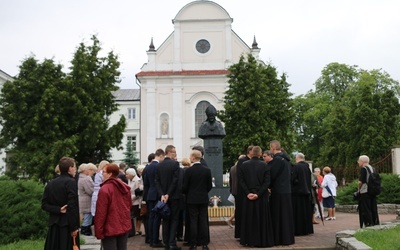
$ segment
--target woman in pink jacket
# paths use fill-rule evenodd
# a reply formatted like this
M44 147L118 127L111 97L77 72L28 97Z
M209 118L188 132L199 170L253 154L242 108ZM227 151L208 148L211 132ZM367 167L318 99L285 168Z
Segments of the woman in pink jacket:
M128 233L131 228L130 209L132 204L130 187L119 179L117 177L119 173L119 167L115 164L107 164L103 170L103 178L104 180L99 191L98 198L96 205L95 226L95 233L97 238L101 240L104 250L112 249L123 250L127 250L127 245Z

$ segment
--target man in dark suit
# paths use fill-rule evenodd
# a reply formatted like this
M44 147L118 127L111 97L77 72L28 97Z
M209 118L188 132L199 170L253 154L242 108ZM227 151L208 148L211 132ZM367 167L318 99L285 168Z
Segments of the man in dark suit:
M205 166L205 167L209 168L207 161L204 158L204 147L199 145L192 147L192 150L197 150L201 152L201 159L200 161L201 165ZM190 217L188 216L186 216L185 224L185 232L190 232ZM187 239L187 242L183 245L187 245L190 246L190 234L187 238L185 234L185 242ZM208 233L208 239L210 239L210 235ZM188 229L187 231L186 229L187 227Z
M73 237L77 237L76 243L79 245L79 238L78 234L79 224L79 214L78 193L76 180L74 178L76 171L75 159L64 157L59 160L60 176L54 179L47 184L44 191L42 199L42 209L50 214L48 224L49 228L44 248L45 250L62 249L72 249L73 243Z
M145 243L150 244L150 235L148 227L148 224L150 211L147 211L145 214L143 219L142 220L145 230ZM144 178L145 180L147 166L149 166L154 159L155 158L155 154L154 153L150 153L148 156L148 162L145 167L142 173L142 179L144 183ZM142 207L143 209L143 205L147 206L147 201L148 189L149 187L148 186L144 186L143 191Z
M151 247L157 248L158 247L164 247L164 246L159 239L159 231L161 219L157 213L152 211L160 197L157 190L155 183L155 177L158 167L159 162L163 160L165 155L164 151L161 149L157 149L155 153L155 157L153 161L145 168L145 174L143 175L144 179L144 188L147 192L146 198L146 202L148 209L149 216L148 219L148 228L149 240Z
M191 149L193 150L197 150L201 152L201 158L200 162L203 166L208 167L208 165L205 159L204 158L204 147L199 145L197 146L195 146Z
M163 219L162 226L163 241L165 245L169 249L179 249L176 244L176 234L178 223L179 212L180 206L180 194L177 187L178 185L179 173L180 169L179 162L175 161L176 155L176 148L172 145L168 145L165 150L165 159L161 162L158 165L155 177L155 183L157 190L162 202L167 203L171 211L169 218Z
M190 249L193 250L197 248L197 244L201 244L204 249L208 249L209 240L208 213L208 193L212 187L212 182L211 171L200 163L201 157L201 152L197 150L193 150L190 156L190 159L193 165L185 171L183 189L186 196L186 200L188 207L188 214L190 218L190 232L191 236Z

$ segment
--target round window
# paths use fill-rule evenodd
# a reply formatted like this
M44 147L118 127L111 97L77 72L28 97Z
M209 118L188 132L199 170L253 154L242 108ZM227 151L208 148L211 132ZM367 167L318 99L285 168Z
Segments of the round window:
M203 39L199 40L196 44L196 48L199 53L206 53L208 52L210 48L210 44L207 40Z

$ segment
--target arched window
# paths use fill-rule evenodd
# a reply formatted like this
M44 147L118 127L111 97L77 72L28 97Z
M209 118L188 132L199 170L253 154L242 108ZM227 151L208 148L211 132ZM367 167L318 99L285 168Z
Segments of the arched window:
M208 101L202 101L198 103L195 110L195 137L198 137L198 131L202 122L204 122L207 118L205 111L207 108L207 107L211 105Z

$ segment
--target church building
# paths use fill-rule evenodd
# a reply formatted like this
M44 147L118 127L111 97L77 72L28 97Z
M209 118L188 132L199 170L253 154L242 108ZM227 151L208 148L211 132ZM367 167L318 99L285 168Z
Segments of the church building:
M198 130L201 124L206 118L205 111L208 106L213 105L218 111L223 109L224 94L228 86L227 69L233 64L237 63L242 54L252 53L255 58L259 57L260 50L254 38L251 48L232 30L233 19L223 7L212 1L198 0L185 5L177 14L173 20L173 31L156 50L152 39L147 53L148 61L135 76L141 85L140 94L141 101L140 110L140 140L141 144L140 153L141 162L146 162L149 154L160 148L164 149L169 143L176 147L178 160L189 156L192 147L196 145L203 145L202 139L198 137Z

